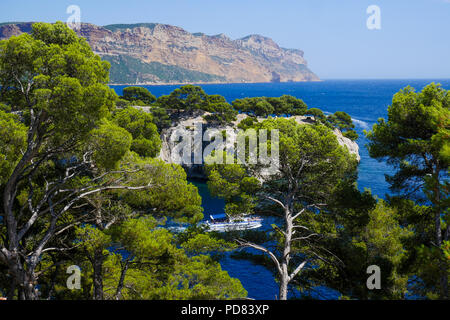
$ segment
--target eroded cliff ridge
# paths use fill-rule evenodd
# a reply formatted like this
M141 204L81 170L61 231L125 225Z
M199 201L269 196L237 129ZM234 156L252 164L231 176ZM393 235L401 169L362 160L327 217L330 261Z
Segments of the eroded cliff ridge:
M210 125L203 117L210 113L199 110L194 114L187 116L182 116L168 128L163 130L161 133L162 147L160 151L159 158L168 163L176 163L181 164L186 171L188 178L206 179L203 164L193 164L185 165L173 159L181 159L180 150L177 146L179 142L173 141L172 136L175 131L177 136L181 136L186 137L193 136L196 125L201 124L203 131L211 127L220 131L226 132L228 136L224 140L216 149L220 149L220 145L225 151L230 145L230 141L235 142L239 131L238 124L243 120L248 117L246 114L239 114L233 123L226 125ZM360 160L359 147L357 143L346 137L344 137L339 129L334 129L333 131L340 145L347 148L350 154L354 154L358 163ZM311 125L315 122L306 116L293 116L286 119L293 118L299 124ZM191 154L190 159L194 159L194 153L195 145L192 144ZM268 118L258 118L258 121L263 121ZM144 107L144 111L148 112L150 110ZM202 148L204 148L209 143L205 143Z
M223 34L210 36L202 33L190 33L181 28L169 25L149 23L126 25L117 25L99 26L83 23L77 31L79 35L85 37L95 53L111 63L111 83L123 84L182 83L206 83L221 82L225 83L311 81L320 80L308 67L301 50L280 48L272 39L259 35L250 35L241 39L233 40ZM31 30L32 22L28 23L8 23L0 24L0 39L5 39Z

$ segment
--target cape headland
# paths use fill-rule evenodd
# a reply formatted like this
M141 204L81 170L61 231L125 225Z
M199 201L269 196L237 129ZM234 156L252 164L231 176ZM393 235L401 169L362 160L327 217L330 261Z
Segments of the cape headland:
M281 47L271 39L260 35L250 35L239 39L233 40L223 34L215 35L207 35L203 33L191 33L179 27L165 24L151 23L127 24L118 24L102 26L86 23L82 23L77 31L78 35L86 38L93 51L111 64L110 77L111 84L181 84L194 83L198 84L215 83L250 83L320 81L319 77L310 70L304 57L304 52L297 49L287 49ZM33 21L23 23L0 23L0 40L26 32L30 32Z

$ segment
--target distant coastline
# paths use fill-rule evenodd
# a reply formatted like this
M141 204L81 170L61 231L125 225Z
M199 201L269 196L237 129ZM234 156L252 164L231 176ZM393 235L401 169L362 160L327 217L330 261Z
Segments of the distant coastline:
M319 79L317 80L311 80L295 81L273 82L153 82L131 83L108 83L108 85L113 86L160 86L181 85L197 85L220 84L265 84L274 83L272 84L281 83L295 83L318 82L322 82L325 80Z
M257 34L253 34L234 40L223 34L209 36L202 33L191 33L179 27L155 23L121 24L102 26L86 23L81 23L79 28L75 30L80 36L86 39L93 51L110 64L110 85L163 85L200 84L293 82L318 81L319 77L309 68L303 50L282 48L270 38ZM17 35L31 32L33 22L13 23L0 23L0 41Z

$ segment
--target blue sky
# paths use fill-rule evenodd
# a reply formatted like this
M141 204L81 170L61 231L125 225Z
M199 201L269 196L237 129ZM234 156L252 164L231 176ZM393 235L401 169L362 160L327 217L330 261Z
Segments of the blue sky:
M65 10L70 4L78 5L81 9L81 21L101 25L121 23L156 22L179 26L190 32L203 32L207 34L224 33L234 39L251 34L260 34L270 37L282 47L303 49L311 69L324 79L329 78L426 78L431 79L450 78L450 0L228 0L224 1L214 0L67 0L0 0L0 22L13 21L41 21L52 22L58 20L67 21L68 15ZM366 10L369 5L378 5L381 10L381 30L367 30L366 23L368 16Z

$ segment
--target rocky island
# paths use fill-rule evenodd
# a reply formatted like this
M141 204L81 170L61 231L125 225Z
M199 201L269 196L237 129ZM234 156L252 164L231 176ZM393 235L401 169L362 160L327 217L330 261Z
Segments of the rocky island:
M217 126L216 124L212 124L205 120L205 117L210 113L199 110L193 115L181 117L168 128L164 129L161 133L161 149L158 157L167 163L172 163L173 161L172 153L176 145L171 139L172 133L175 131L186 131L186 135L191 134L197 124L201 123L204 130L211 126L220 131L226 131L230 139L223 142L227 146L227 142L235 140L239 130L238 125L249 116L245 114L240 114L236 116L236 120L229 124L224 124ZM346 147L350 153L356 155L356 159L360 162L359 148L358 144L354 141L344 136L340 130L336 128L333 131L339 144ZM182 165L185 170L188 178L202 179L206 179L203 165L194 164ZM293 116L286 119L295 119L296 123L310 125L314 124L314 120L311 120L310 117L304 116ZM259 122L266 120L268 118L258 117ZM143 109L148 112L150 112L148 108ZM136 107L141 109L141 107Z

